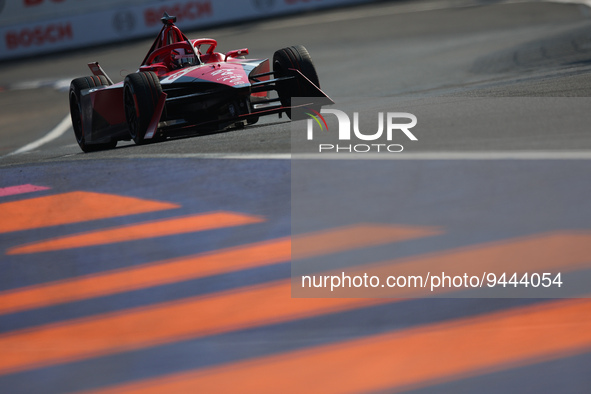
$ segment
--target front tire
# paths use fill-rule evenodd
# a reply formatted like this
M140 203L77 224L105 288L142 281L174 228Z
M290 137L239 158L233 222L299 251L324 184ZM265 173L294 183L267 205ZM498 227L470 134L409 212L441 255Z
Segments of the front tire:
M303 83L297 72L293 71L294 69L299 71L315 85L320 87L317 73L309 53L305 47L301 45L297 45L281 49L275 52L273 58L273 71L276 78L289 77L296 77L289 80L277 82L277 90L282 106L288 107L291 106L291 101L292 97L313 97L318 93L308 85ZM291 110L289 109L286 112L291 119Z
M130 74L126 76L124 84L124 98L125 114L131 139L138 145L144 144L147 142L144 138L152 117L157 106L160 97L162 93L162 89L158 78L154 72L140 72Z
M84 129L84 121L81 100L82 96L81 93L83 90L97 87L111 85L104 76L95 76L91 76L74 79L71 83L70 87L69 96L70 111L74 133L78 144L82 151L87 152L90 152L116 148L117 143L116 139L107 143L91 144L87 143L86 138L87 130Z

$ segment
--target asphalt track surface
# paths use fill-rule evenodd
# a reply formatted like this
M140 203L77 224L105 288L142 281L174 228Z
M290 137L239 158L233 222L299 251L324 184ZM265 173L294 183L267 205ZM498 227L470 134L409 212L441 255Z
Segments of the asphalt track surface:
M442 299L414 298L291 298L290 261L308 266L358 268L385 261L388 270L449 262L458 270L484 262L518 271L546 268L561 272L565 286L576 286L576 295L586 297L591 256L589 97L591 93L591 11L585 5L548 3L386 2L198 32L188 36L214 36L223 51L249 46L252 57L269 57L278 48L303 43L314 59L323 89L339 102L366 111L390 101L419 116L418 141L392 160L290 160L292 124L276 117L247 128L141 146L126 143L108 152L82 154L70 130L42 145L12 154L57 128L69 111L64 87L71 78L88 74L85 64L96 59L114 79L136 68L152 39L0 65L0 342L0 393L119 392L463 392L588 392L591 387L591 302L586 298L477 298L452 292ZM511 118L513 128L493 127L498 118Z

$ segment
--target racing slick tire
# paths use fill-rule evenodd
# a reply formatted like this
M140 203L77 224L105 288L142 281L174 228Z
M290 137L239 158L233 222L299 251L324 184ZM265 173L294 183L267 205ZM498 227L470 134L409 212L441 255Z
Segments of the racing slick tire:
M317 73L309 53L305 47L301 45L297 45L281 49L275 52L273 58L273 70L275 78L289 77L294 76L295 78L289 80L277 82L277 90L282 106L286 107L290 107L292 97L310 97L315 96L316 91L311 89L309 85L302 83L301 78L293 69L298 70L316 86L320 87ZM291 111L289 108L286 112L291 119Z
M83 152L90 152L116 148L117 143L116 139L106 143L91 144L86 142L83 118L83 114L81 100L81 91L87 89L97 87L110 85L110 82L102 75L100 76L91 76L74 79L71 83L69 93L70 112L75 136L78 144Z
M138 145L157 141L145 140L144 137L156 108L160 97L162 93L162 88L158 78L155 73L151 72L140 72L127 75L124 82L124 98L125 114L131 139Z

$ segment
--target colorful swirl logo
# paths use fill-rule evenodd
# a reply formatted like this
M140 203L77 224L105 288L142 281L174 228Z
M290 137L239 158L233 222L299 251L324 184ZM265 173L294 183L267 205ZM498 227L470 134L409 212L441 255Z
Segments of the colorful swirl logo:
M310 116L313 120L314 119L319 126L322 132L323 132L325 127L328 132L328 127L325 118L317 111L311 108L305 108L308 110L312 112L313 113L307 112L306 111L306 115Z

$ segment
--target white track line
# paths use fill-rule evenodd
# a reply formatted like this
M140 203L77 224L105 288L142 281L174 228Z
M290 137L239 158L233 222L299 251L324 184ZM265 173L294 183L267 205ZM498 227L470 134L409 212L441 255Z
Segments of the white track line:
M384 154L347 154L337 153L315 154L295 154L291 159L316 160L322 159L329 160L432 160L474 160L478 161L491 160L591 160L591 151L574 150L570 151L483 151L429 152L415 152Z
M572 4L579 4L591 7L591 0L544 0L547 2L561 3Z
M28 144L13 152L6 155L9 156L31 151L38 148L43 145L58 138L63 135L66 131L70 129L71 125L71 119L69 113L56 127L43 137L33 142Z
M425 152L389 154L315 154L265 153L203 153L169 154L164 153L148 154L132 154L126 157L132 159L138 158L167 159L221 159L244 160L591 160L591 151L485 151L481 152L475 151L467 151L465 152Z

